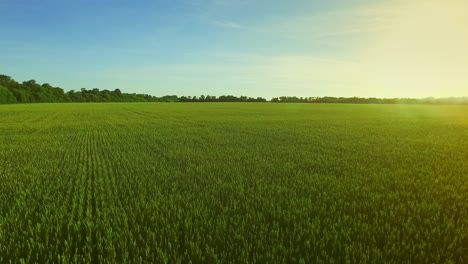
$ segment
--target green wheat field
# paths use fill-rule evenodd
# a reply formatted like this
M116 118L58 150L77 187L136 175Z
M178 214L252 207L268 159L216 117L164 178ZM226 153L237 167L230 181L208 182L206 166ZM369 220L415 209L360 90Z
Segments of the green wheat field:
M0 106L0 263L468 263L468 106L299 104L247 103L97 103L93 104L30 104Z

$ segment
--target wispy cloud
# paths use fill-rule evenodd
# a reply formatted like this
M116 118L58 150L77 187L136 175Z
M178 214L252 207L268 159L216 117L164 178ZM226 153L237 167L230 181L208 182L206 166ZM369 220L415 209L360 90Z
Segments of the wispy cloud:
M390 8L386 5L381 4L372 6L358 7L348 9L336 10L308 15L282 15L272 16L261 22L255 24L245 25L228 20L208 18L204 18L209 24L225 28L242 30L274 36L280 38L291 39L297 41L323 41L329 39L335 41L340 38L348 38L360 36L364 37L388 30L396 14L396 10Z
M236 6L243 5L248 3L248 0L209 0L210 3L216 5L228 7L229 6Z
M380 5L357 7L346 9L335 10L308 15L288 16L280 16L271 18L268 25L264 25L262 31L266 32L287 38L299 40L318 40L331 39L335 41L340 38L348 39L352 37L362 36L374 34L387 30L391 23L389 23L395 15L395 11Z
M247 30L248 28L244 26L234 22L230 21L222 20L208 19L207 21L211 24L216 26L231 29L236 29Z

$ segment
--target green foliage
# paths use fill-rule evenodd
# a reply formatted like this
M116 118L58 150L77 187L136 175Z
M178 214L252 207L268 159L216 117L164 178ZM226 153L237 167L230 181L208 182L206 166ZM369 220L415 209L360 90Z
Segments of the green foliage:
M16 98L15 97L11 91L5 87L1 85L0 86L0 104L5 104L14 103L16 102Z
M468 140L468 108L464 106L273 104L140 104L125 103L121 104L56 104L0 105L0 263L299 263L468 263Z
M53 87L48 83L41 85L37 84L35 80L30 80L20 84L7 75L0 75L0 84L7 88L5 89L0 89L0 104L13 103L35 103L58 102L266 102L265 98L252 98L244 96L239 97L231 96L221 96L218 98L215 96L202 96L198 98L196 96L192 97L179 97L175 95L169 95L161 97L157 97L145 94L126 93L122 93L120 89L115 89L114 91L104 90L100 91L97 87L90 90L83 88L77 92L72 90L64 94L64 89L57 87Z
M193 96L187 96L167 95L162 97L158 97L145 94L123 93L118 88L113 91L105 90L100 91L97 87L90 90L83 88L77 92L72 90L64 94L64 89L57 87L53 87L47 83L42 85L37 84L36 81L32 80L20 84L7 75L0 75L0 84L7 88L10 92L0 89L0 104L17 102L22 103L66 102L267 102L267 100L261 97L256 98L244 96L237 97L232 95L213 96L209 95ZM333 103L366 104L445 104L468 105L468 97L434 98L413 99L411 98L384 98L334 97L290 97L284 96L270 99L274 103ZM10 94L14 95L15 99L12 98Z
M133 94L123 93L118 89L111 91L105 90L101 91L96 88L89 90L83 88L80 92L70 91L65 93L63 89L59 87L53 87L49 84L39 84L34 80L27 81L20 84L7 75L0 75L0 85L7 89L5 91L0 87L0 104L5 103L12 103L16 102L21 103L39 103L62 102L147 102L168 101L163 98L159 98L144 94ZM14 96L12 101L10 94Z

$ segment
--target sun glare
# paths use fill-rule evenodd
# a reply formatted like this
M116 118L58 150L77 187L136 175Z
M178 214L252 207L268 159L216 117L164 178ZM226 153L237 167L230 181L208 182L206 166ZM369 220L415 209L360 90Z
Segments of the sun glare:
M468 88L468 50L468 17L465 12L468 8L468 1L451 0L449 1L418 1L411 3L405 3L393 10L393 17L388 21L387 30L376 44L369 59L370 65L374 65L385 86L391 89L397 89L396 93L407 94L417 97L429 94L436 96L462 95Z

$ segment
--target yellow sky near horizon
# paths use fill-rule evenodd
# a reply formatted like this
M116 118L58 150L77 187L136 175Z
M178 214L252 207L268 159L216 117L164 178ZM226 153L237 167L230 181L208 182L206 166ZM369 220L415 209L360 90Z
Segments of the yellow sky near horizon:
M377 2L370 6L357 7L353 9L337 11L299 19L282 27L300 41L328 41L329 46L338 46L327 54L312 54L306 55L288 54L264 58L258 63L264 66L260 71L262 76L269 76L275 82L271 86L276 85L289 88L291 95L300 94L324 86L322 93L334 96L397 97L437 97L468 96L468 1L462 0L391 0Z
M468 1L460 0L449 0L443 1L439 0L411 1L397 2L393 9L389 8L391 15L384 26L385 30L380 35L374 46L370 48L364 61L370 67L375 66L376 80L389 89L395 89L402 93L408 93L416 95L424 95L429 94L435 96L468 95ZM381 8L386 8L384 4Z

